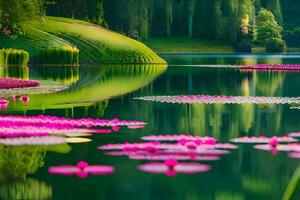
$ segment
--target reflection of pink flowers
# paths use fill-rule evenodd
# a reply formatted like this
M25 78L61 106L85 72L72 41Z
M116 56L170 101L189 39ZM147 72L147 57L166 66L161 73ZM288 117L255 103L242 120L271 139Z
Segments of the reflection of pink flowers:
M139 165L138 168L142 171L155 174L165 174L168 176L175 176L179 173L186 174L192 174L204 172L207 172L212 168L208 165L207 165L196 163L181 163L176 160L172 159L169 159L162 163L155 162L146 164Z
M108 175L114 173L115 169L115 168L111 166L99 165L90 165L86 162L85 161L81 161L77 163L76 166L70 165L54 166L49 168L48 171L50 174L54 174L67 176L76 175L81 178L86 178L89 174L96 175Z
M292 152L287 155L292 158L300 159L300 152Z

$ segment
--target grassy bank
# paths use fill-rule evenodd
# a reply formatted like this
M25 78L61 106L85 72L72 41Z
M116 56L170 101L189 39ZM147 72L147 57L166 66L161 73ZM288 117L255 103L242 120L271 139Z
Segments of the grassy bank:
M66 55L60 56L53 56L64 52L64 49L72 49L76 48L80 51L79 58L80 62L99 63L164 63L164 60L157 56L153 51L143 44L139 42L122 35L83 21L57 17L46 17L44 21L29 21L25 27L25 35L20 36L14 41L6 37L0 37L1 45L2 47L9 48L24 49L29 52L32 61L41 62L40 58L42 57L49 62L49 59L55 61L46 64L61 64L61 58L65 58L73 62L74 55L69 55L70 51L66 52ZM48 51L50 53L45 55Z
M15 65L20 65L22 66L27 65L27 64L29 60L29 56L28 52L24 51L25 50L7 49L0 49L0 66Z
M161 53L234 53L235 51L233 47L221 41L209 40L205 40L197 38L183 37L173 37L169 38L153 38L146 41L145 40L145 44L146 44L156 52Z

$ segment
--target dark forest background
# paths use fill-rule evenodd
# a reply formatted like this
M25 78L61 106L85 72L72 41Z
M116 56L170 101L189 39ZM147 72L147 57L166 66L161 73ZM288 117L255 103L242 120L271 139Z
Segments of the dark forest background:
M253 35L252 30L256 23L256 18L257 14L261 8L265 8L273 13L278 24L284 27L284 38L290 46L300 46L300 0L58 0L47 5L47 14L51 15L69 17L86 20L109 28L127 35L145 39L153 37L188 36L210 39L223 40L235 45L244 38L242 31L244 25L249 29L249 38Z

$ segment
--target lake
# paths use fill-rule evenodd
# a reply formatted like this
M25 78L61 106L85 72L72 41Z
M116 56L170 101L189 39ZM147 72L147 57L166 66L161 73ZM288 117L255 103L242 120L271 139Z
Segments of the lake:
M0 149L0 199L21 197L25 193L43 199L107 199L111 200L128 199L140 200L145 199L165 200L169 199L248 200L282 199L285 191L292 187L290 183L300 165L297 159L289 158L286 153L273 154L255 149L252 144L238 144L239 148L230 150L230 154L222 156L220 160L198 162L211 165L211 171L195 174L181 174L171 177L161 174L152 174L140 171L137 166L151 161L132 160L124 156L106 156L103 151L96 148L101 145L113 143L140 142L143 136L159 134L176 134L183 133L201 136L212 136L223 142L227 142L231 139L247 135L258 136L284 135L291 132L300 131L300 110L290 108L300 106L291 104L274 105L267 102L258 104L171 104L138 100L134 97L172 95L208 95L290 97L300 97L300 72L276 72L244 71L228 67L228 65L251 65L259 63L270 63L274 64L287 63L300 63L300 56L294 55L281 56L209 55L162 55L171 66L144 65L140 66L122 66L116 65L68 67L49 67L33 66L29 68L1 68L1 77L16 77L37 80L42 80L42 84L68 87L58 93L29 95L30 101L25 105L20 102L11 102L7 110L1 111L1 115L47 115L74 118L81 118L85 117L110 119L115 118L130 120L141 120L148 124L142 129L128 129L123 127L119 131L108 134L91 135L92 143L70 144L71 151L59 149L52 150L36 147L23 149L10 147ZM82 160L95 164L111 165L115 167L115 173L105 176L89 176L83 180L76 176L68 176L52 175L48 173L48 167L67 164L73 165ZM296 200L300 193L299 188L294 196Z

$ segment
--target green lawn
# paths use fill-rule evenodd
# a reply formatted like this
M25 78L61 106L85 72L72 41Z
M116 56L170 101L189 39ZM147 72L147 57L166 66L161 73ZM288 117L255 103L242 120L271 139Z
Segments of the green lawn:
M183 37L174 37L170 38L153 38L146 41L145 40L145 44L146 44L156 52L161 53L234 53L235 51L233 47L221 41L210 40L206 40L197 38Z
M7 39L9 38L0 37L0 46L3 48L9 48L24 49L30 53L31 58L38 57L41 51L44 51L48 49L60 49L76 47L80 50L80 62L116 63L165 63L165 61L156 55L153 51L143 44L137 41L122 35L83 21L66 18L54 17L46 17L45 21L30 21L26 23L25 30L25 35L19 37L15 40Z

